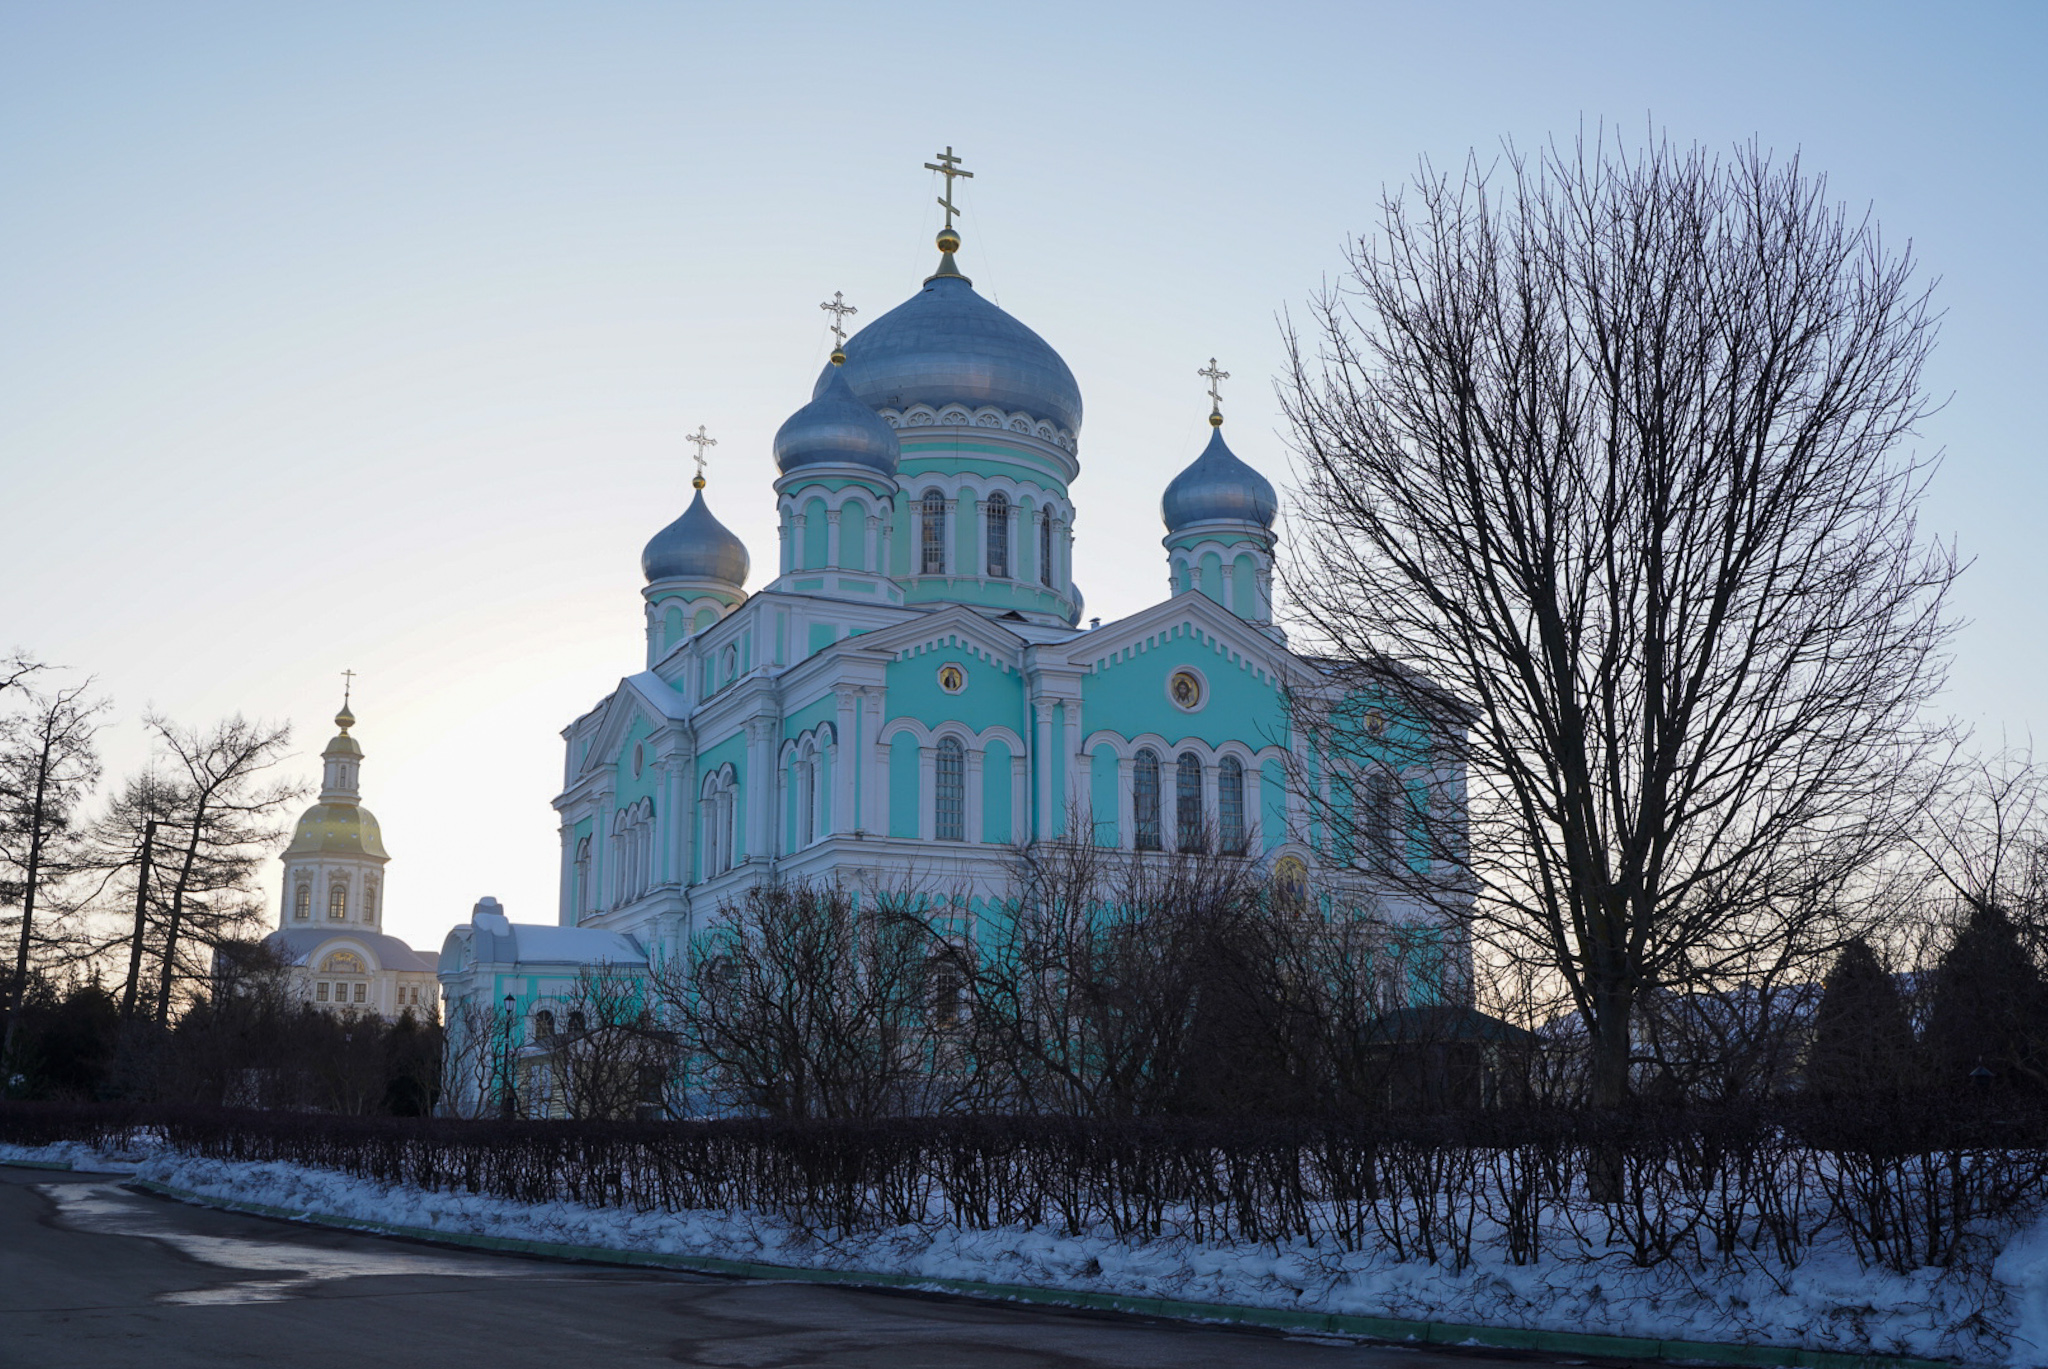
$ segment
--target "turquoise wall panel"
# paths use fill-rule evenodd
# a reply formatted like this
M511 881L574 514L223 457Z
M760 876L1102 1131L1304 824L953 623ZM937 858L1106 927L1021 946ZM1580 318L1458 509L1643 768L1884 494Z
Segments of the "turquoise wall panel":
M984 829L981 839L986 842L1006 845L1012 842L1012 751L1002 740L994 740L987 746L984 759L983 780L983 805Z
M890 746L889 792L890 796L889 832L892 837L917 838L919 821L920 760L916 739L902 734Z
M1268 852L1290 839L1287 827L1286 778L1284 764L1277 760L1268 760L1259 769L1259 779L1262 845Z
M831 645L838 637L838 625L828 623L812 622L808 628L808 644L806 656L813 655Z
M636 777L633 773L633 754L636 745L644 746L652 730L644 718L636 718L625 733L614 765L615 808L624 808L642 798L653 798L656 794L656 778L651 747L644 747L642 774Z
M1095 844L1104 847L1120 846L1120 801L1117 753L1108 745L1096 747L1091 757L1090 776L1090 796Z
M849 500L842 508L840 515L840 566L855 570L865 570L868 565L866 550L868 506L858 500Z
M887 668L888 705L893 717L913 717L929 727L952 719L976 731L1000 724L1024 736L1025 691L1022 676L978 656L955 639L890 664ZM960 694L950 695L940 688L937 677L941 666L951 661L960 664L967 674L967 685Z
M1287 731L1284 701L1276 683L1256 676L1248 661L1233 661L1225 648L1177 628L1172 635L1083 678L1085 725L1083 735L1105 729L1127 738L1154 731L1173 744L1193 736L1213 745L1235 739L1257 749L1286 742ZM1184 713L1173 706L1165 691L1171 672L1182 666L1195 666L1208 682L1208 701L1198 713Z
M803 537L802 569L814 569L827 565L829 528L826 516L826 507L822 499L812 498L804 506L806 521Z

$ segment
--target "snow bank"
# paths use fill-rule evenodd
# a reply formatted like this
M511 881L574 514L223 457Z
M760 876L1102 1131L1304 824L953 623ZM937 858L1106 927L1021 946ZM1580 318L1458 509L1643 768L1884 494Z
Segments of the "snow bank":
M2013 1235L1990 1270L1921 1270L1905 1275L1864 1268L1848 1250L1817 1250L1795 1270L1635 1268L1618 1254L1610 1261L1548 1261L1526 1266L1482 1258L1462 1271L1365 1252L1345 1253L1296 1244L1251 1247L1168 1240L1134 1245L1094 1232L1071 1237L1045 1228L966 1231L943 1225L847 1235L806 1233L771 1215L725 1211L638 1212L379 1186L337 1173L277 1163L233 1164L159 1149L112 1156L75 1144L36 1148L0 1146L0 1159L67 1159L79 1168L134 1169L135 1175L210 1196L351 1220L562 1244L1307 1311L1710 1342L1765 1344L2030 1367L2048 1365L2048 1218Z

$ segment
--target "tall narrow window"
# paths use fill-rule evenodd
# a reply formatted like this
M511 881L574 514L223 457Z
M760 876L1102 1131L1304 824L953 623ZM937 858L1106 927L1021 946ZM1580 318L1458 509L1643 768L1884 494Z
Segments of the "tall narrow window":
M816 832L817 772L817 762L814 754L806 754L800 762L798 769L798 817L799 823L798 840L800 845L807 846L815 839Z
M312 889L310 884L299 884L295 893L294 915L296 920L309 920L312 898Z
M1375 768L1366 778L1358 820L1361 853L1369 866L1375 870L1390 871L1394 865L1396 792L1394 778L1384 770Z
M945 570L945 501L943 493L936 488L926 490L921 498L921 573L929 575L943 574Z
M362 907L363 921L371 923L375 922L378 888L375 882L367 882Z
M348 898L346 886L338 881L330 884L328 914L330 921L346 921L347 909Z
M991 578L1009 578L1009 501L1002 492L991 493L986 503L986 575Z
M1053 527L1051 509L1040 510L1039 521L1038 575L1041 584L1049 587L1053 585Z
M1218 795L1220 839L1222 853L1229 855L1244 855L1248 842L1246 821L1244 773L1241 762L1231 756L1225 756L1219 764Z
M965 841L965 772L963 747L956 737L941 738L936 751L935 798L935 835L938 840Z
M1134 843L1138 850L1160 850L1162 843L1160 804L1160 782L1159 757L1147 747L1136 754L1133 764L1133 797Z
M1177 849L1183 851L1200 851L1206 849L1202 764L1196 753L1189 752L1180 754L1176 762L1176 829Z

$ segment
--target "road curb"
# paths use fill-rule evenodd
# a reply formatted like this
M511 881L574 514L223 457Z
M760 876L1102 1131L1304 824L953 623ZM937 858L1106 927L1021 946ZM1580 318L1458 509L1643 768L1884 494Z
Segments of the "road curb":
M74 1171L74 1163L66 1160L44 1160L40 1161L0 1158L0 1167L65 1171Z
M1642 1359L1768 1367L1772 1369L1955 1369L1954 1362L1781 1347L1665 1340L1215 1304L872 1271L820 1269L708 1257L559 1244L363 1220L214 1196L151 1180L133 1180L130 1186L188 1203L278 1219L461 1248L770 1281L937 1292L996 1300L1153 1316L1169 1319L1361 1337L1404 1344L1523 1350L1606 1359Z

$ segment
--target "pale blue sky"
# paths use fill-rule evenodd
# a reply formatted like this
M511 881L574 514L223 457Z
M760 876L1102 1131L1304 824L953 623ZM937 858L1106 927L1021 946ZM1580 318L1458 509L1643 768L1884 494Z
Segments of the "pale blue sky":
M121 711L107 744L116 771L138 764L145 704L198 723L232 710L294 721L311 778L344 667L357 669L366 786L391 848L390 927L427 949L486 892L524 919L554 918L559 729L640 663L639 548L683 506L687 430L711 428L714 508L772 566L771 434L804 397L828 346L818 302L841 289L869 320L913 292L933 261L930 154L949 142L969 159L963 269L1067 356L1087 401L1076 569L1093 615L1120 616L1165 594L1157 493L1205 438L1199 364L1221 357L1236 451L1287 483L1271 380L1281 356L1275 317L1339 267L1344 236L1368 229L1381 185L1510 137L1527 144L1601 120L1721 147L1749 138L1803 157L1939 275L1947 321L1930 379L1951 401L1924 436L1948 455L1925 520L1974 556L1950 707L1988 733L2028 734L2048 720L2048 577L2043 576L2043 153L2048 6L2029 4L1281 4L1245 5L15 4L0 6L0 507L0 641L97 674Z

